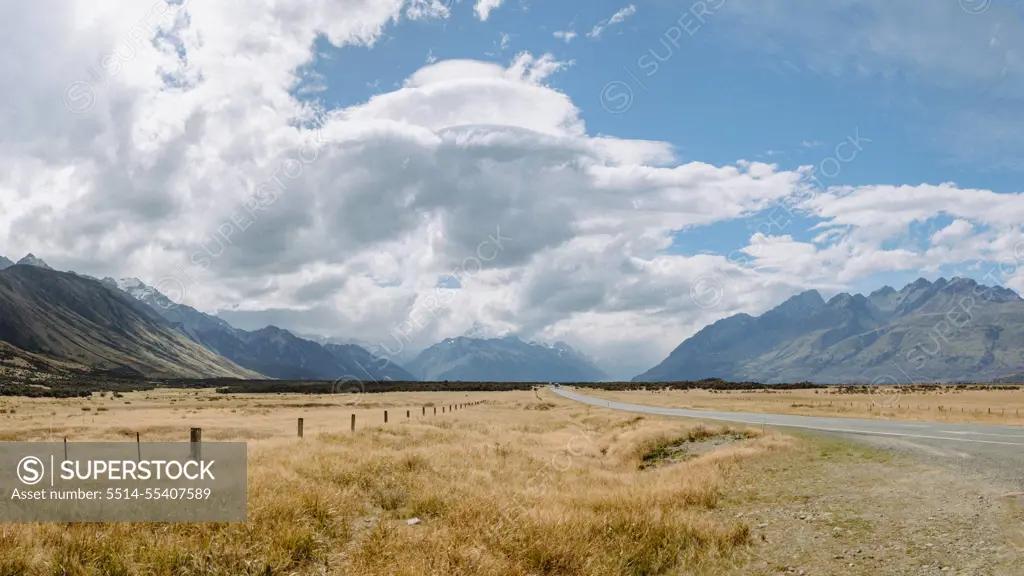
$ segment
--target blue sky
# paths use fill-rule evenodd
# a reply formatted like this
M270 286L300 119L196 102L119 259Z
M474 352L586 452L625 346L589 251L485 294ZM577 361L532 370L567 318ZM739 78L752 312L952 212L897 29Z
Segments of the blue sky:
M798 38L777 37L768 45L751 44L727 0L707 2L704 7L713 14L700 16L702 3L662 1L631 4L613 0L548 3L508 0L481 22L469 0L452 3L450 17L440 20L403 20L388 26L382 38L371 46L334 47L320 39L316 59L308 68L320 77L303 83L298 96L334 109L357 105L378 94L399 89L405 79L430 62L451 59L473 59L507 65L518 52L549 53L571 65L551 77L548 85L568 95L580 110L589 133L668 142L675 146L679 159L720 165L745 160L774 163L786 171L809 165L818 167L819 181L824 187L955 182L962 187L1017 193L1022 171L997 159L966 156L955 138L954 115L1000 101L1001 81L947 86L911 68L883 68L873 55L866 66L854 56L838 70L825 70L812 57L817 47ZM751 214L749 218L678 230L668 251L675 254L726 253L744 245L764 214ZM906 283L920 275L975 274L967 266L945 266L937 270L894 272L856 281L855 289L871 290L880 282ZM797 217L781 232L807 242L819 232L809 228L823 219ZM918 246L937 225L948 225L952 218L938 217L911 227L903 240ZM835 163L836 146L858 135L863 147L850 162ZM843 18L868 18L855 6L837 15ZM569 43L555 36L556 30L576 33ZM628 16L609 26L608 20L622 10ZM597 38L587 34L603 23L604 28ZM966 20L977 17L964 10L958 15ZM802 25L795 12L792 26Z
M403 20L388 27L383 38L373 45L336 48L319 41L318 61L310 68L323 75L326 90L304 96L322 101L329 109L362 103L372 95L397 89L407 77L433 59L475 59L507 65L517 52L548 53L573 65L550 80L552 86L569 95L582 112L590 133L613 134L617 137L667 141L677 145L681 159L723 164L742 159L772 161L786 169L821 162L856 129L872 141L867 150L827 184L951 182L998 191L1017 191L1017 172L959 160L938 141L938 125L948 111L984 105L985 86L964 86L962 90L938 90L932 83L916 79L910 74L835 75L810 69L800 46L779 46L777 52L761 52L735 42L742 30L726 17L706 16L704 25L691 13L694 3L661 1L642 4L622 23L606 28L598 39L586 37L591 28L630 4L612 0L543 3L509 0L482 22L475 17L470 0L455 0L448 20ZM610 113L601 102L602 90L611 82L624 82L633 100L625 112ZM573 30L579 35L568 44L552 35L558 30ZM687 30L673 43L673 29L679 30L681 22ZM654 70L651 58L663 58ZM722 0L722 12L729 9L728 1Z

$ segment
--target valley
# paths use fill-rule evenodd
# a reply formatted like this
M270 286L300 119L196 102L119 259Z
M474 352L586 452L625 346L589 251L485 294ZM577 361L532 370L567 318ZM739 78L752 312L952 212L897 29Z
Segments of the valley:
M782 2L775 0L153 0L0 0L0 293L0 576L1024 576L1024 105L1024 0Z
M183 441L192 427L201 427L204 441L245 441L249 451L248 523L9 525L0 539L0 565L7 573L79 575L114 572L155 574L339 574L364 576L441 574L528 575L543 572L580 576L597 573L714 575L841 574L859 575L946 574L1012 574L1024 551L1024 539L1014 531L1024 514L998 483L906 453L816 435L685 419L632 415L573 402L546 391L300 395L223 395L210 390L154 390L74 399L0 398L0 419L6 441L108 441ZM680 447L693 455L660 460L667 447ZM460 405L464 408L434 415L434 407ZM304 437L296 435L296 419L304 419ZM721 435L742 440L716 444Z

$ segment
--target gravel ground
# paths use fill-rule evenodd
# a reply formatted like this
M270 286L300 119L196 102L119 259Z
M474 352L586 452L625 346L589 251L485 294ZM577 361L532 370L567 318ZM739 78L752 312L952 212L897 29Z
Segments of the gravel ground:
M818 433L800 433L804 446L794 454L780 455L744 472L723 512L744 518L754 528L755 544L726 569L717 568L714 573L753 575L961 575L1024 576L1024 501L1007 481L1021 474L1014 464L985 461L980 467L978 459L952 456L928 446L923 447L895 439L855 437L846 438Z

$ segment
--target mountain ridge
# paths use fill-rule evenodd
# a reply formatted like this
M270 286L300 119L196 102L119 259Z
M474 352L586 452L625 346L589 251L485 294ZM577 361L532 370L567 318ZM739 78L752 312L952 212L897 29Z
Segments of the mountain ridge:
M287 330L271 325L255 331L236 329L223 319L199 311L186 305L173 302L157 290L134 278L116 280L108 278L103 282L124 292L148 306L188 338L212 351L246 368L275 379L337 380L417 380L414 376L396 363L379 359L360 346L327 341L321 342L298 336Z
M498 381L546 382L551 381L578 382L607 380L607 375L585 356L563 342L552 345L524 342L516 336L483 339L464 336L449 338L424 350L406 368L423 380Z
M984 286L971 279L956 277L931 282L921 277L898 291L886 285L868 295L841 293L824 302L816 291L802 292L757 317L739 313L710 324L677 346L662 363L635 377L633 381L697 380L705 377L772 382L809 380L816 383L949 381L998 377L1022 370L1024 356L1017 351L1024 346L1024 299L1008 288Z
M157 315L126 295L114 291L94 280L32 264L15 264L0 271L0 340L27 353L96 370L107 370L142 376L262 378L262 376L212 353L183 337Z

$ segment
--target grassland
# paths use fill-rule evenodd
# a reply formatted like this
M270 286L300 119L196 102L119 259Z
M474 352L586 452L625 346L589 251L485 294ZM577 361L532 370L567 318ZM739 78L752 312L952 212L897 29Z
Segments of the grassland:
M793 449L791 439L755 431L717 429L675 420L646 419L577 405L544 392L379 394L369 395L222 395L209 390L158 390L70 399L6 398L0 401L2 440L126 440L139 432L144 441L186 440L189 427L202 427L204 440L245 440L249 446L248 522L243 524L7 524L0 531L0 574L172 574L521 575L716 574L755 539L750 523L719 511L728 483L750 463ZM296 418L304 418L304 439L296 436ZM350 414L357 415L357 431L349 431ZM448 405L474 404L451 413Z
M1024 425L1024 387L1008 386L1001 389L951 385L947 386L908 387L881 386L865 387L832 387L816 390L773 390L739 391L687 390L616 391L589 389L583 392L589 395L615 401L666 407L747 412L861 418L878 418L895 420Z

